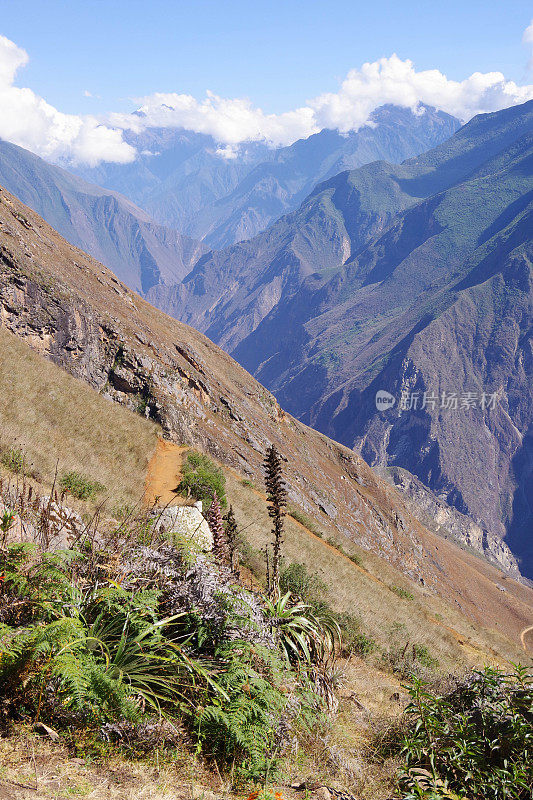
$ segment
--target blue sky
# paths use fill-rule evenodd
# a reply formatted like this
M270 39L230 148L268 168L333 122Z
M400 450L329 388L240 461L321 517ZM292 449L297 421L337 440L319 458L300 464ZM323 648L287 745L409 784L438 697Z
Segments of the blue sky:
M55 162L95 165L104 160L125 163L137 157L137 152L125 139L125 131L151 126L180 127L212 135L223 158L233 158L243 142L261 141L281 147L326 127L350 132L367 123L372 110L384 103L395 103L419 112L421 104L431 105L465 121L476 115L533 99L533 6L520 0L503 3L449 0L445 3L380 2L337 0L259 0L187 0L0 0L0 136ZM143 123L132 112L138 107L144 112Z
M0 0L0 32L27 51L31 60L21 74L24 83L63 111L77 113L131 108L130 98L157 92L182 92L202 96L207 88L224 96L247 96L267 111L282 112L323 92L334 91L349 69L396 52L402 59L411 58L418 70L437 68L453 79L460 80L475 71L502 71L509 80L524 82L527 53L520 39L533 14L532 2L480 2L449 0L445 2L357 2L346 0L275 0L265 1L219 0L51 0ZM83 97L85 89L102 99Z

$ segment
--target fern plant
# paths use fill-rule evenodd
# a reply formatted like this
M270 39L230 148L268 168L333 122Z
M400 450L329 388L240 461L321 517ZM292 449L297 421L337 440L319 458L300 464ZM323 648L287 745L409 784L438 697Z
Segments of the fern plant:
M277 744L277 721L287 701L277 684L282 671L273 653L243 641L236 641L225 645L218 650L217 657L227 664L217 677L227 698L211 698L197 709L195 717L195 726L201 751L206 756L220 761L222 765L237 762L239 775L250 780L258 780L275 767Z

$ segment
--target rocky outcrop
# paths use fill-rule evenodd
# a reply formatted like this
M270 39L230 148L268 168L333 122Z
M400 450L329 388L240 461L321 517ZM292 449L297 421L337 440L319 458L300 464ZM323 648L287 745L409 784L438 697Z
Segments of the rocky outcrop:
M152 513L154 520L154 530L171 534L175 534L179 537L191 542L203 551L211 551L213 546L213 536L208 524L202 513L202 502L201 501L191 506L169 506L163 509L155 509Z
M505 542L471 519L446 503L429 489L418 479L405 470L398 467L393 467L386 469L377 469L380 473L405 495L413 501L412 510L424 523L428 528L445 537L452 537L461 546L465 546L485 555L506 572L520 578L520 572L517 560Z

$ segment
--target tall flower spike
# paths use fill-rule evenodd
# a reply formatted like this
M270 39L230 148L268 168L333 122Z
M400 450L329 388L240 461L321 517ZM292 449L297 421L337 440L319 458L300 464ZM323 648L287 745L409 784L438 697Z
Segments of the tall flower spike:
M219 560L225 560L227 557L227 538L224 528L220 503L216 491L213 494L213 499L206 516L209 527L213 536L213 552Z

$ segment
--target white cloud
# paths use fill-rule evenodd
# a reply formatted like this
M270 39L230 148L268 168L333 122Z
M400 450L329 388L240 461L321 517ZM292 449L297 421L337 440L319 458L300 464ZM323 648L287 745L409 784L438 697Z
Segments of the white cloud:
M519 86L512 81L507 81L501 72L482 73L477 72L461 82L448 79L444 74L437 70L416 71L413 62L392 55L350 71L337 93L325 93L309 103L315 113L316 122L319 127L337 128L342 132L355 130L364 125L372 111L381 104L390 103L410 108L415 111L420 103L435 107L466 121L476 114L498 110L533 98L533 85Z
M220 97L208 91L204 100L199 101L190 95L171 93L158 93L139 99L140 106L136 114L111 114L108 119L112 125L139 131L149 126L174 128L179 127L210 135L218 142L225 145L235 145L247 141L259 141L264 140L275 146L286 144L302 137L306 137L320 129L316 127L313 110L308 106L280 114L266 114L259 108L254 107L247 98L228 99Z
M134 159L137 151L123 140L123 129L139 132L151 126L185 129L211 135L217 143L217 154L226 159L236 158L240 143L264 141L272 146L284 146L328 127L347 133L369 123L370 114L380 105L390 103L410 108L415 113L422 113L421 104L433 106L466 121L476 114L498 110L533 98L533 85L519 85L505 78L501 72L475 73L461 81L451 80L437 69L417 71L412 61L401 59L396 55L369 62L349 72L337 91L322 94L296 109L278 114L266 113L245 98L223 98L208 91L201 101L188 94L158 93L139 99L136 113L111 113L102 121L91 115L80 116L63 114L27 88L19 88L14 85L16 72L29 61L26 52L4 37L0 36L0 136L23 146L51 161L95 165L102 161L125 163ZM533 20L523 35L524 44L533 47ZM89 90L84 91L86 97L93 97Z
M94 166L102 161L125 163L134 159L136 150L123 141L122 131L108 127L93 116L82 116L63 114L28 88L19 88L13 85L17 71L28 62L28 54L4 36L0 36L0 137L23 147L50 161L83 164Z
M157 93L139 100L140 106L136 114L114 114L109 117L110 124L138 132L150 126L186 129L210 135L222 146L218 152L225 158L232 157L236 146L247 141L265 141L274 146L286 145L326 128L332 128L344 133L358 129L369 122L369 117L376 108L387 103L407 107L419 114L421 103L456 116L464 123L476 114L494 111L533 99L533 85L520 86L506 79L501 72L474 73L463 81L452 80L436 69L417 72L412 60L402 60L395 54L349 71L337 92L325 93L311 100L304 106L283 114L267 114L246 99L225 99L207 91L205 99L200 101L189 95L173 93ZM525 33L533 39L533 25Z

